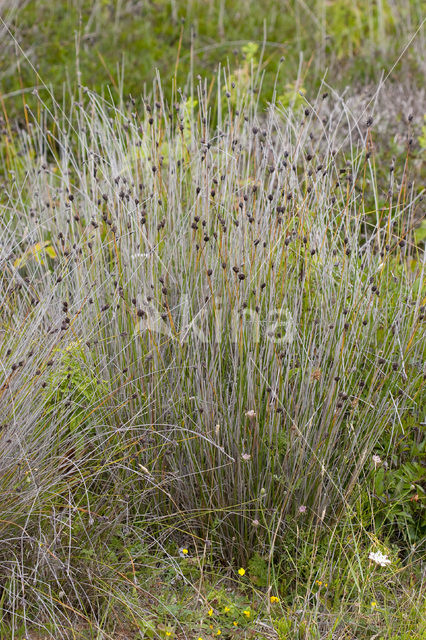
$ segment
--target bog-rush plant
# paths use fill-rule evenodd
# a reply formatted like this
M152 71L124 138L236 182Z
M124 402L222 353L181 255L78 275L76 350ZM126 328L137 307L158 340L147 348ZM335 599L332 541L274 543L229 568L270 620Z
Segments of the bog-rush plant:
M154 547L184 532L196 548L209 544L214 555L244 566L253 548L267 559L269 568L285 543L287 523L293 519L322 529L358 513L354 505L375 449L383 441L390 452L400 437L409 438L413 414L421 416L424 393L424 255L412 239L423 191L409 180L410 145L391 171L386 193L377 182L374 131L369 120L353 121L342 100L330 118L323 119L325 88L297 114L277 102L259 112L254 92L232 95L233 88L219 72L215 102L210 104L208 86L202 79L191 94L177 91L172 104L165 103L159 80L141 109L119 107L86 89L70 112L45 113L40 91L41 117L27 111L28 125L1 142L2 185L0 227L1 340L0 399L0 573L14 583L5 597L11 612L30 606L31 579L45 581L35 600L47 607L47 586L52 580L78 610L91 611L94 574L115 581L100 561L90 568L73 558L72 550L86 544L94 548L122 529ZM349 148L338 143L340 123L352 138ZM50 247L50 253L41 257L34 247Z

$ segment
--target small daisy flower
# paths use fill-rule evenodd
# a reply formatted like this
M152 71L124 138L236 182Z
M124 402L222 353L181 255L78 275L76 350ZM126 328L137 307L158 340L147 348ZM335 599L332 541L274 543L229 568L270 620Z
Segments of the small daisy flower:
M391 562L391 561L387 555L383 554L379 551L375 552L370 552L368 558L377 564L381 566L386 566L392 563Z
M241 456L244 461L249 461L251 459L251 455L246 453L243 453L245 454L241 454L243 455Z
M382 461L379 455L375 454L372 456L372 460L374 464L374 469L376 470L382 463Z
M252 409L245 412L245 416L251 420L255 418L256 416L256 412Z
M301 513L305 513L307 509L308 508L304 505L300 505L298 510L300 514Z

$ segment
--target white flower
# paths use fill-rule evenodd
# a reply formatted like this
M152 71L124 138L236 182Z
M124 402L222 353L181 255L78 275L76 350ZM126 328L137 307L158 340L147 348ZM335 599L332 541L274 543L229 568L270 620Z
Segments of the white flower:
M389 556L383 554L379 551L375 552L370 552L369 557L369 559L373 561L377 564L381 566L385 566L389 564L391 564L391 560L387 557Z
M245 416L249 418L250 419L254 419L256 416L256 412L252 409L245 412Z
M372 462L373 460L375 470L378 469L376 468L382 464L382 461L379 455L375 454L372 457Z
M298 511L299 509L299 513L305 513L307 508L305 505L300 505Z
M246 453L242 454L242 459L245 461L249 461L251 459L251 455Z

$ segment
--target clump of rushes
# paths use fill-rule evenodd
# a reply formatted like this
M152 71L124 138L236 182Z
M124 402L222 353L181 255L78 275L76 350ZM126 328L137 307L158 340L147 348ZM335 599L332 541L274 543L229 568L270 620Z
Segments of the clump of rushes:
M223 101L220 78L214 105L202 80L189 95L177 94L167 106L159 82L153 86L149 109L125 111L88 90L67 114L44 112L41 96L39 117L27 110L28 125L6 135L1 143L0 252L1 317L0 368L0 570L3 607L22 616L37 608L58 621L67 609L94 616L92 595L108 583L118 593L126 589L135 563L123 553L116 562L98 553L119 536L129 536L154 551L184 532L194 558L206 547L215 559L245 567L253 549L267 557L267 583L285 547L287 522L317 529L319 537L350 515L357 527L367 525L358 507L367 487L374 452L396 463L395 447L414 430L424 394L424 288L424 258L412 237L423 193L414 185L408 186L409 154L392 165L393 196L381 197L375 180L374 127L359 130L358 143L347 156L334 147L335 120L321 121L322 87L302 125L295 114L276 103L259 113L254 93L241 94L233 107ZM340 100L335 107L349 123L352 115ZM180 573L187 566L170 557L171 566ZM62 596L49 601L49 588ZM209 126L212 108L216 127Z

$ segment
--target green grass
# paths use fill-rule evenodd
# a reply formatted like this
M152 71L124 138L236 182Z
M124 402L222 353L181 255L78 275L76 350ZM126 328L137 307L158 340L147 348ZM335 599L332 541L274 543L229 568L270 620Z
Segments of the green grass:
M68 91L72 91L76 80L98 92L108 85L116 97L130 93L136 100L149 88L158 68L170 99L170 80L176 76L177 83L185 89L192 75L214 73L218 65L240 67L244 59L244 47L252 41L262 49L261 68L265 75L261 97L265 102L271 98L277 71L280 67L279 83L289 91L301 77L308 90L317 87L326 72L328 80L334 87L361 86L370 81L378 83L382 70L416 78L421 85L423 75L422 54L424 42L422 2L411 0L371 2L342 0L306 2L270 0L260 3L249 0L243 2L203 0L175 0L106 2L81 0L77 2L37 0L20 4L18 10L13 0L3 0L0 10L19 46L15 46L10 36L5 36L0 55L2 74L2 94L6 95L9 110L22 107L21 91L33 106L31 89L40 85L40 76L58 91L62 91L63 82L68 80ZM22 54L28 53L31 65Z

